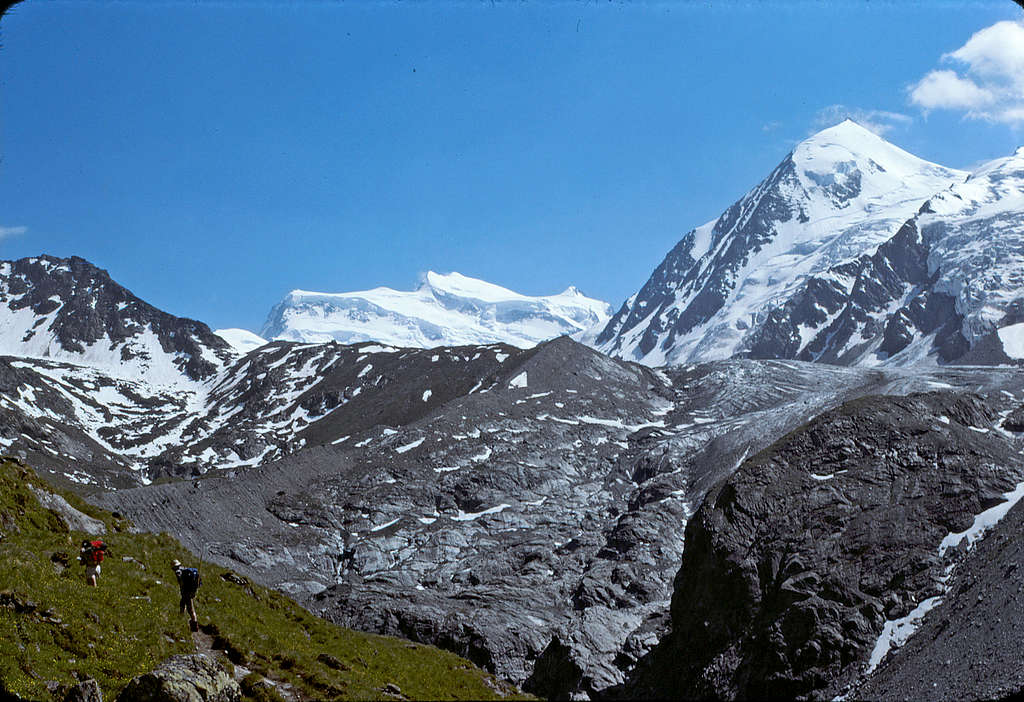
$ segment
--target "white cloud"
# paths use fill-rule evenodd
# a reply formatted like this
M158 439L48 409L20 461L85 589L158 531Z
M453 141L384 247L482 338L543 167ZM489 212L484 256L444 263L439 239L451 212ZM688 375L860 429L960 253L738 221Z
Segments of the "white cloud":
M953 67L933 70L908 88L910 102L925 110L942 109L962 111L967 118L1014 124L1024 123L1024 22L1004 21L978 31L960 48L942 56L940 61Z
M16 226L10 227L0 226L0 240L10 236L21 235L28 231L27 226Z
M992 105L996 100L995 96L988 90L979 86L968 78L961 78L956 72L949 70L937 70L929 73L911 89L910 96L912 102L927 109L955 109L978 110Z
M1000 78L1008 78L1019 85L1024 79L1024 22L1003 21L981 30L971 37L964 46L947 56L968 66L970 71L979 75Z
M873 110L849 107L841 104L834 104L819 110L815 117L815 131L826 128L839 123L846 119L850 119L878 135L883 136L897 127L904 126L912 122L912 118L904 114L880 110Z
M1003 109L998 115L998 121L1010 123L1024 123L1024 105L1018 105L1016 106Z

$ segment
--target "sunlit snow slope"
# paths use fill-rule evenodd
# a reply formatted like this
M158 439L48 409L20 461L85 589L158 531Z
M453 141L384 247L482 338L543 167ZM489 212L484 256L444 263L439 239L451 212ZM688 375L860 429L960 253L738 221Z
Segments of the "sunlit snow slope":
M522 295L499 286L455 273L443 274L428 272L416 291L399 291L383 287L367 291L340 293L321 293L298 290L291 292L271 312L261 334L264 338L315 343L333 341L344 343L375 341L401 347L433 348L437 346L506 343L522 348L531 347L542 341L564 335L577 335L608 320L611 310L607 303L589 298L572 287L557 295L538 297Z
M928 271L939 276L933 288L956 299L957 312L963 317L962 333L972 344L996 330L1024 322L1024 176L1024 148L1019 148L1013 156L995 160L976 169L967 180L932 198L918 218L918 225L925 241L930 244ZM1012 358L1024 355L1013 340L1020 334L1007 328L1002 334L1005 349Z
M216 329L215 334L225 340L232 348L241 353L247 353L264 345L268 342L261 337L247 330L238 328Z

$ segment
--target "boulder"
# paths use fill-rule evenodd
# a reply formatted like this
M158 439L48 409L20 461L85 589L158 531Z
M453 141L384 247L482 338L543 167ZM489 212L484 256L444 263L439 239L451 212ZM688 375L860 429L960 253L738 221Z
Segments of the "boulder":
M216 661L203 654L173 656L151 672L133 678L117 698L117 702L241 702L241 691L239 685Z
M104 523L87 515L72 506L61 496L29 485L33 492L42 506L56 513L67 526L69 530L81 531L96 535L103 535L107 531Z
M68 689L63 699L63 702L102 702L103 699L101 690L96 680L89 678L80 682Z

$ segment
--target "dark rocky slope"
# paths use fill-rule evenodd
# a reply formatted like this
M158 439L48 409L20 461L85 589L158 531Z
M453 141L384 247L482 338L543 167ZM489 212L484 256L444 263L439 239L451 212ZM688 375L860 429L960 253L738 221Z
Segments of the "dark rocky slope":
M932 393L905 397L865 397L826 413L747 461L708 496L687 527L682 565L673 585L671 634L654 650L620 694L654 697L780 699L806 696L830 698L859 676L887 620L903 617L921 601L942 591L946 563L937 552L944 535L970 528L976 514L997 503L1024 478L1024 462L1010 438L994 428L1000 419L979 395Z
M1024 528L1024 506L1018 503L995 528L954 571L941 605L929 612L920 629L905 645L884 661L869 679L850 693L850 699L939 701L956 699L999 700L1024 698L1024 669L1021 665L1021 652L1024 648Z

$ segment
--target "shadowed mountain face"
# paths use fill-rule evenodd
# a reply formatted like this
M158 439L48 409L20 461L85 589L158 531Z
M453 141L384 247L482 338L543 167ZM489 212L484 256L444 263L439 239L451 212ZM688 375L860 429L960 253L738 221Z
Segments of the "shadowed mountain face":
M866 396L824 414L745 462L734 474L711 491L686 528L686 549L673 587L671 634L644 660L623 692L632 696L773 699L809 696L831 698L847 690L882 659L894 622L905 622L950 591L949 572L963 561L964 550L947 547L948 535L971 531L978 515L999 505L1024 481L1024 465L1017 439L1000 427L1010 408L998 412L980 396L941 392L901 397ZM887 689L870 683L864 690ZM959 573L976 566L964 564Z

